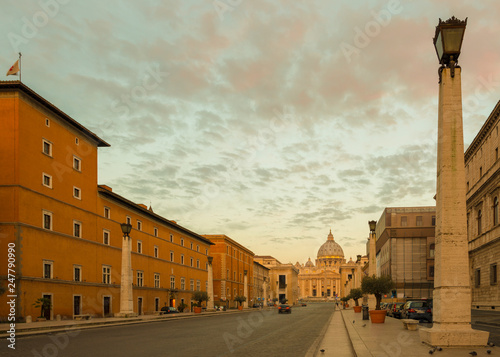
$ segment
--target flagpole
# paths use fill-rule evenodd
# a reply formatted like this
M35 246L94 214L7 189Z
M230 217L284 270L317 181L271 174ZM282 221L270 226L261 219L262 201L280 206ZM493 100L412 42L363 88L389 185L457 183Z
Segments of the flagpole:
M21 76L22 76L22 72L21 59L22 55L20 51L19 53L19 74L20 82L22 81Z

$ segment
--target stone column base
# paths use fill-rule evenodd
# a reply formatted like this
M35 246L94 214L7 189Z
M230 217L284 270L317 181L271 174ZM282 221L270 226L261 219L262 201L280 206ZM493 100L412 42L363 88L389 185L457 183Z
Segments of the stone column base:
M419 328L420 338L422 342L431 346L452 347L470 347L487 346L489 336L489 332L471 329L463 330L439 330L432 328Z
M114 317L128 318L129 317L137 317L138 315L137 313L133 312L118 312L120 313L116 313L115 312Z

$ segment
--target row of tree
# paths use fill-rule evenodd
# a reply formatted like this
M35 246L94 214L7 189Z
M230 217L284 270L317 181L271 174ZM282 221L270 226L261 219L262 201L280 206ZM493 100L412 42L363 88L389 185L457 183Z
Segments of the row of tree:
M376 310L381 310L380 305L383 294L388 294L393 289L395 285L390 276L385 276L377 277L374 275L372 276L367 276L362 279L361 288L356 288L351 290L348 296L341 298L344 303L352 299L354 300L355 306L359 306L359 299L363 298L364 295L371 294L375 295L376 301Z

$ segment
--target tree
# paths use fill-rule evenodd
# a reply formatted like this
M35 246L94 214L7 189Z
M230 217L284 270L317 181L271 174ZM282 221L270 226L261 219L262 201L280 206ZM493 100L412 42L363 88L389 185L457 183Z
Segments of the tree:
M395 285L390 276L385 276L377 277L374 275L370 277L367 276L363 278L361 285L362 292L366 294L371 294L375 295L376 301L376 310L381 310L380 306L382 295L389 293L393 289Z
M237 296L233 299L239 303L239 306L241 306L243 302L247 301L246 300L246 297L244 296Z
M353 299L355 302L355 306L359 306L359 304L358 300L364 296L363 291L359 288L354 288L356 289L351 289L349 296L349 298Z
M197 302L197 306L200 307L202 306L202 302L204 301L208 302L209 301L209 297L207 292L205 291L196 291L192 293L192 300L193 300Z
M45 311L49 310L51 307L51 301L49 298L45 298L44 297L37 299L33 305L36 308L41 308L41 310L40 317L45 317Z

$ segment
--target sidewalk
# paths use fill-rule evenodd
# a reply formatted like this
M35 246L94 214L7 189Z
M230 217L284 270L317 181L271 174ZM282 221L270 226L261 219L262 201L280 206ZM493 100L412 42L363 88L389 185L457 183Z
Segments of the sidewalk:
M427 356L432 348L426 345L421 342L418 329L414 331L405 330L401 321L387 316L384 324L373 324L368 320L362 320L362 313L356 313L351 309L345 310L336 310L335 315L339 312L342 317L350 340L353 346L355 352L354 356L361 357L393 357L397 356L416 357ZM470 356L470 351L476 351L478 356L487 356L487 350L492 350L491 355L500 355L499 347L450 348L443 348L442 351L435 351L436 356L443 357ZM325 338L332 338L338 331L338 327L327 331ZM323 356L319 352L316 356ZM340 354L336 356L344 356Z
M112 326L159 322L167 320L173 320L189 318L208 317L218 314L228 314L240 312L240 310L228 310L224 311L203 312L199 315L191 312L187 313L183 313L162 315L142 315L137 317L125 318L112 317L106 318L93 318L89 320L62 320L58 321L54 320L41 322L23 323L16 323L15 327L16 337L21 336L28 336L33 335L67 331L69 330L95 328ZM9 336L6 332L11 328L7 322L0 324L0 338L4 338Z

